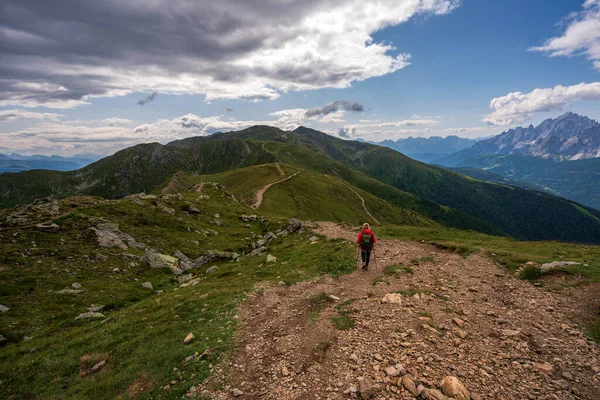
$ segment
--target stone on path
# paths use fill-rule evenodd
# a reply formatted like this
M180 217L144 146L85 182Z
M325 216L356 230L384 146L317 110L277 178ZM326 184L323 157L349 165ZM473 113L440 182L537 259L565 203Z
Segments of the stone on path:
M534 363L534 367L540 371L541 372L548 374L552 372L553 370L553 365L548 362L545 362L541 363Z
M401 304L402 304L402 295L397 293L388 293L381 299L381 303Z
M426 400L450 400L450 399L439 391L435 389L424 389L421 394L421 397Z
M413 379L411 375L405 375L402 379L402 384L406 390L416 397L419 395L417 388Z
M447 376L441 381L440 387L443 393L449 397L458 400L470 400L470 394L458 378L451 376Z

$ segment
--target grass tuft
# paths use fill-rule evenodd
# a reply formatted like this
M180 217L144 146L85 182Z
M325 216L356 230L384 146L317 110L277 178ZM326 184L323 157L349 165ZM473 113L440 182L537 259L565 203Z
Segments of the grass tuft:
M384 268L384 275L395 275L403 272L406 273L410 274L414 274L414 269L409 266L399 264L397 265L389 265Z

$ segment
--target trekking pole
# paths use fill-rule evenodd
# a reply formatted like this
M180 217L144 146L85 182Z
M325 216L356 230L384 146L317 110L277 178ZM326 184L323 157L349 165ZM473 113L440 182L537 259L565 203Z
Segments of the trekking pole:
M355 269L358 269L359 267L360 248L358 248L357 251L357 253L355 265Z
M378 264L377 259L375 254L375 250L373 248L373 257L376 271L377 269L378 271Z

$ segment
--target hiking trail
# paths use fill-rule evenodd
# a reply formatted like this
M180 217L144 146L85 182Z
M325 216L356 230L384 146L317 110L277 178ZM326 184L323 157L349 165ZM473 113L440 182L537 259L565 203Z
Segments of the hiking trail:
M425 387L424 396L431 395L445 376L456 376L470 392L472 400L573 399L597 400L600 392L600 347L575 328L574 321L597 306L597 286L583 285L558 292L550 292L518 279L479 253L466 258L430 245L400 240L379 239L375 248L378 270L358 271L336 278L325 276L288 287L264 285L241 304L238 314L240 325L237 350L228 364L216 366L213 376L203 384L192 388L187 396L217 399L343 399L367 397L378 399L415 399L408 388ZM354 243L358 232L322 221L315 231L329 238L343 238ZM404 271L383 275L384 266L399 265L410 266L414 273ZM332 324L332 317L354 322L354 327L341 331ZM406 373L412 377L416 387L411 387L408 377L400 380ZM397 303L381 301L388 295ZM309 301L321 295L322 303Z
M301 171L297 171L297 172L289 176L279 180L275 182L270 183L266 185L257 191L255 195L256 197L255 202L250 207L253 209L257 209L261 205L263 200L263 196L266 190L267 190L272 186L286 181L298 175ZM280 163L275 163L275 167L276 167L281 177L285 177L285 173L279 164Z

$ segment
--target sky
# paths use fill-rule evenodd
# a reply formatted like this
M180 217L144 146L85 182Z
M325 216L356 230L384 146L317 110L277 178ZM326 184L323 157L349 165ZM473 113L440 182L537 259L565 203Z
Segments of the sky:
M93 0L3 0L0 6L0 153L59 155L91 154L106 155L139 143L168 141L265 124L288 130L304 125L341 138L377 141L402 138L456 135L471 138L489 137L515 126L534 124L570 111L600 120L600 0L299 0Z

